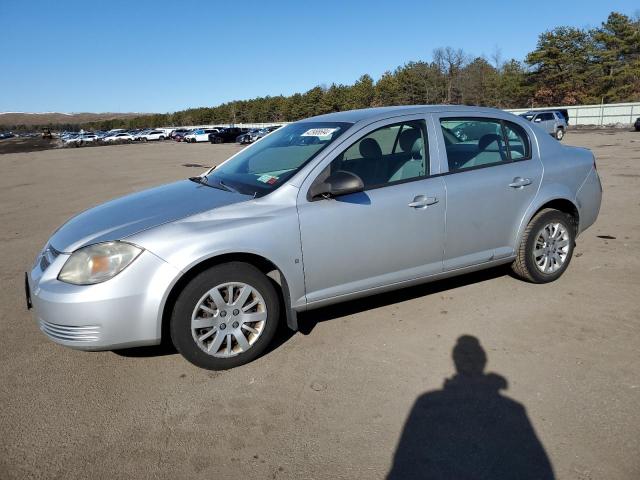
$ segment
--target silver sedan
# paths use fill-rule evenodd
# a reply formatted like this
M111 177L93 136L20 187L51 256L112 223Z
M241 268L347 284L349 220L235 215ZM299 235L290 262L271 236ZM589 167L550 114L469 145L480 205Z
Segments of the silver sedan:
M95 350L157 344L167 339L193 364L210 369L226 369L251 361L265 350L281 321L296 330L298 312L346 300L509 263L517 275L526 281L540 283L556 280L569 266L576 238L597 219L603 192L591 151L564 146L527 120L495 109L454 106L406 106L349 111L311 118L284 126L204 174L114 200L73 217L52 235L25 279L26 294L42 332L55 342L78 349Z

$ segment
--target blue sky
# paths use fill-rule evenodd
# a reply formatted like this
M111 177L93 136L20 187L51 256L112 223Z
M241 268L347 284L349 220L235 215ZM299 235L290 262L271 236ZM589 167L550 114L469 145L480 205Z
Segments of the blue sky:
M498 47L504 59L521 59L535 47L538 34L561 24L582 27L598 26L613 9L633 16L640 10L637 0L608 0L508 2L496 1L331 1L178 1L23 1L0 0L0 111L125 112L166 112L192 107L216 105L229 100L302 92L318 84L351 83L366 72L376 79L385 71L412 60L430 60L433 49L440 46L462 48L469 54L490 56Z

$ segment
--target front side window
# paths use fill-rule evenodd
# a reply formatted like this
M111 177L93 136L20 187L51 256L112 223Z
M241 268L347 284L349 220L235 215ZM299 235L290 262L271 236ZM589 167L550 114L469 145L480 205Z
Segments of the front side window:
M346 131L353 124L344 122L299 122L282 127L241 152L208 174L205 179L208 184L215 187L232 189L244 194L260 197L273 191L294 175L305 165Z
M425 177L429 174L429 162L426 126L424 120L414 120L383 127L368 134L357 141L340 154L322 175L328 175L340 170L356 174L361 178L366 189L374 188Z

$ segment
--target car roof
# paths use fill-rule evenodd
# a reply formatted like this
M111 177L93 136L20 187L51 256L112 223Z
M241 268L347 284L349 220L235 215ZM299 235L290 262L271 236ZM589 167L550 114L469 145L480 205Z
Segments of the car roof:
M504 111L497 109L485 107L458 105L408 105L406 106L397 106L381 107L362 109L331 113L317 116L301 120L301 122L338 122L357 123L364 120L373 121L390 117L402 115L444 112L456 112L457 114L474 113L483 113L491 115L504 114Z

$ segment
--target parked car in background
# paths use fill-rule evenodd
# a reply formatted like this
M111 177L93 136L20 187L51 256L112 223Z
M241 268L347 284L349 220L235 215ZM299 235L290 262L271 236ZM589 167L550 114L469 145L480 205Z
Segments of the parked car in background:
M150 130L150 131L140 134L139 138L143 141L161 141L165 140L166 136L165 132L162 130Z
M196 129L184 136L184 141L191 143L202 142L209 142L209 135L213 133L217 133L220 129Z
M635 131L640 131L640 117L638 117L635 122L634 125Z
M253 136L260 130L258 129L251 129L244 133L242 134L237 137L236 138L236 142L242 144L247 144L252 143Z
M244 129L236 127L230 127L228 128L222 128L217 132L209 134L209 141L216 144L219 143L223 143L234 142L238 136L248 131Z
M179 132L174 135L173 138L176 142L181 142L186 141L184 137L192 132L191 130L185 130L180 132Z
M6 139L14 137L14 134L11 132L0 132L0 139Z
M251 142L254 142L262 138L272 132L281 127L279 126L272 126L264 128L258 130L255 134L253 134L251 138Z
M501 126L485 122L462 122L459 124L454 126L450 131L461 141L469 141L478 140L483 136L487 134L495 134L499 133L499 127Z
M108 143L125 142L134 141L134 137L130 133L122 132L116 132L108 135L101 140Z
M554 110L548 111L532 111L521 114L520 116L538 125L545 130L545 131L558 140L562 140L568 127L568 123L564 115L560 111Z
M83 133L72 136L63 139L63 144L68 145L75 144L77 147L86 143L92 143L97 141L98 139L97 135L92 133Z
M141 136L151 131L153 129L142 129L140 130L133 130L126 133L128 133L132 135L135 141L139 141L141 140Z
M185 137L183 136L190 132L190 130L188 129L181 128L179 129L175 129L170 133L169 138L176 140L176 137L179 136Z
M24 278L28 306L32 305L41 331L58 344L85 350L113 349L158 343L168 334L178 351L193 364L210 369L227 369L249 362L266 350L281 322L296 330L298 312L369 295L509 263L518 277L535 284L556 281L569 267L577 237L596 221L603 193L593 154L587 149L562 145L522 118L496 109L446 105L376 108L335 113L291 123L199 176L130 195L82 212L55 231ZM478 123L489 124L480 139L463 141L451 132L461 124L475 132ZM570 288L570 281L555 288Z

